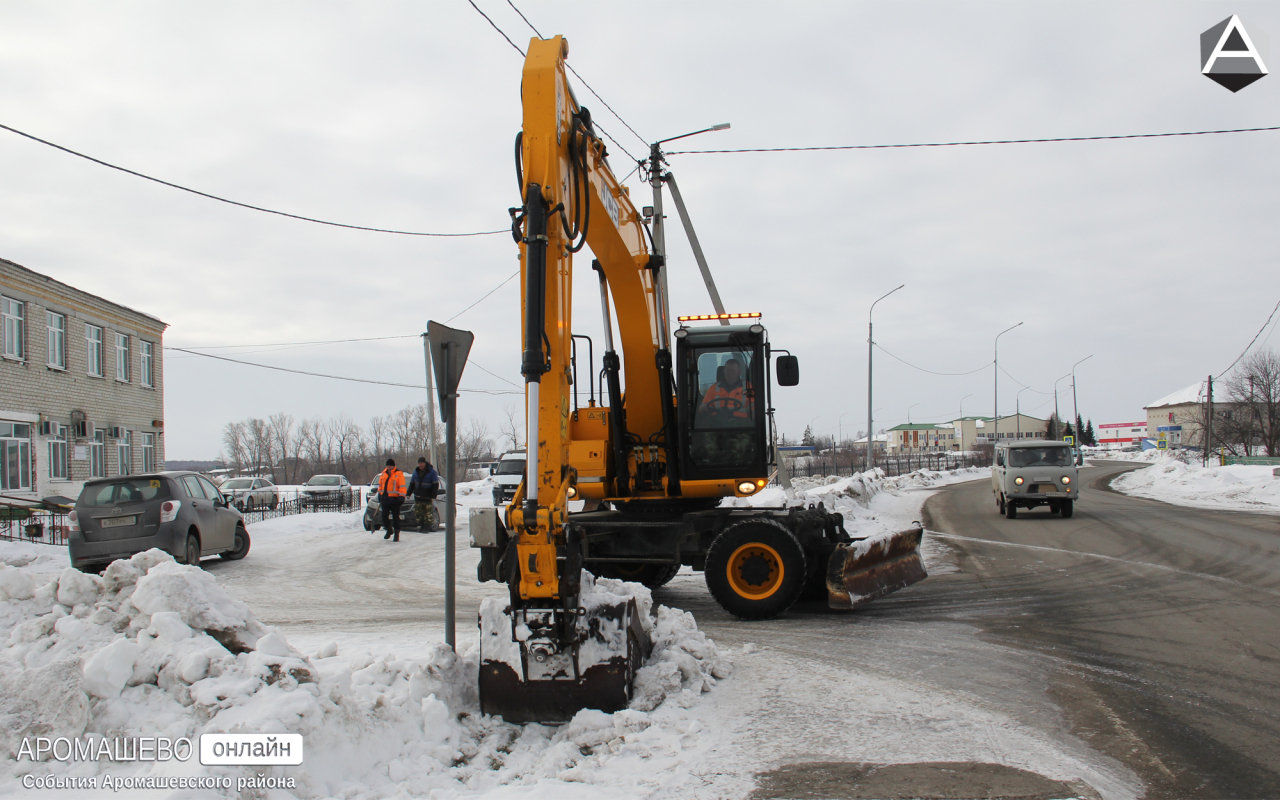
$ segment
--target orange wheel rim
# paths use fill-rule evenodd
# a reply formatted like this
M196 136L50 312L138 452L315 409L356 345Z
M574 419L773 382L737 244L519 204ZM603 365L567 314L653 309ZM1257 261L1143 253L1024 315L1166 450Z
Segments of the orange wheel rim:
M748 543L737 548L730 557L726 568L728 580L732 589L740 596L752 600L763 600L775 594L780 587L785 576L785 568L781 557L775 549L762 543Z

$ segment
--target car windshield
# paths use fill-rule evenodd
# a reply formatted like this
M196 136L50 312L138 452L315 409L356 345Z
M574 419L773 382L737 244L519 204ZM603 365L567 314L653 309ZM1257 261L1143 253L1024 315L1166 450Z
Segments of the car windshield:
M1011 467L1055 466L1070 466L1073 462L1071 448L1062 446L1051 446L1045 447L1009 448L1009 461Z
M502 460L497 467L496 474L503 475L516 475L523 474L525 470L526 461L523 459Z
M315 476L309 480L306 485L311 486L336 486L340 485L340 480L338 476Z
M252 479L242 478L228 480L221 484L221 490L227 490L246 489L251 488Z
M82 491L77 504L90 507L112 506L141 503L171 497L167 481L156 478L135 478L86 485Z

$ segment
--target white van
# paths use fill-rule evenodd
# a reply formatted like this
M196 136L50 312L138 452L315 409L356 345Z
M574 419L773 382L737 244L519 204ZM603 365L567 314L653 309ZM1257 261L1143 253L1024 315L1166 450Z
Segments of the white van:
M1065 442L1038 440L1022 440L999 444L996 448L992 473L992 488L1000 512L1010 519L1016 518L1017 508L1031 508L1047 504L1051 513L1060 513L1065 519L1072 516L1075 501L1079 493L1077 462L1071 445Z
M497 463L491 469L491 474L495 483L493 490L493 499L494 505L500 506L514 497L517 490L524 477L526 466L527 455L525 451L516 451L503 454Z

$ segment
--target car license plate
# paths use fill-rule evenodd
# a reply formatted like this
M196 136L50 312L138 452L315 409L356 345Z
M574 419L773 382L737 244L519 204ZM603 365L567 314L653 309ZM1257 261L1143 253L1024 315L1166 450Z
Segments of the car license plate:
M128 516L126 517L121 517L102 519L100 523L102 528L133 526L137 524L137 516Z
M1040 476L1032 479L1037 482L1048 483L1052 483L1052 478L1048 476Z

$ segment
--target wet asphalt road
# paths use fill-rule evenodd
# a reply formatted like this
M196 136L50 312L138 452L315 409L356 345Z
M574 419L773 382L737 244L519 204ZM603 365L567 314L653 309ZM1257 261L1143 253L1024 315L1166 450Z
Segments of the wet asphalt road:
M1189 509L1118 494L1107 487L1111 478L1135 465L1104 462L1082 473L1083 493L1070 520L1036 509L1010 521L998 515L988 480L956 485L930 498L925 505L925 525L956 550L958 573L933 577L898 599L916 605L916 617L965 620L979 627L988 641L1024 651L1028 660L1045 667L1049 693L1062 710L1074 735L1130 768L1147 784L1147 798L1280 798L1280 516Z

